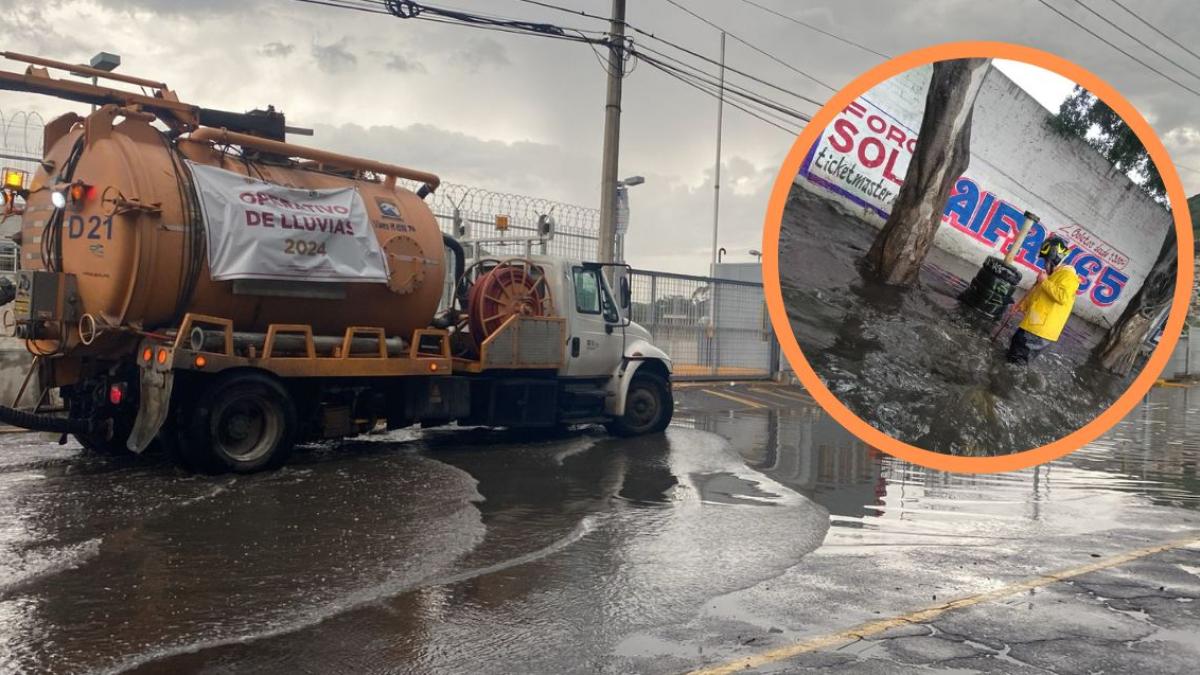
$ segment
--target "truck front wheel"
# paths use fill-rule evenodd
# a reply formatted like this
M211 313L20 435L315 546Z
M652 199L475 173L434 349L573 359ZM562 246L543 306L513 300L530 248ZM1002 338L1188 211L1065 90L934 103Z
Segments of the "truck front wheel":
M281 465L290 454L296 440L297 412L288 392L277 380L264 374L243 372L218 377L195 402L196 407L185 416L184 433L178 435L178 449L187 465L193 469L213 473L229 472L248 473Z
M627 394L624 414L605 425L610 433L619 436L633 436L661 432L666 428L672 419L674 402L668 381L656 373L639 371L632 377Z

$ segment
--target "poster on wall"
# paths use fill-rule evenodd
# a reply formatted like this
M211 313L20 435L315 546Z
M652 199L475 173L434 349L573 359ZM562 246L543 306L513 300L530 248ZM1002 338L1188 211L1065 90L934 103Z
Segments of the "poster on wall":
M919 119L905 123L862 96L842 110L807 154L797 178L877 216L881 225L891 211L916 147ZM1028 205L1001 197L986 188L976 176L987 176L986 167L979 169L972 167L956 182L943 213L943 223L949 226L938 233L939 245L958 256L978 264L989 255L1004 255L1012 246L1026 210L1042 211L1044 204ZM1042 223L1035 224L1017 255L1016 264L1035 273L1026 277L1031 280L1044 268L1036 253L1049 233L1057 233L1072 244L1066 262L1074 266L1081 278L1080 295L1086 297L1094 311L1083 310L1094 320L1112 313L1112 306L1121 298L1130 279L1130 256L1091 228L1077 223ZM986 164L973 155L972 164Z
M281 186L222 169L188 161L198 193L207 234L210 274L214 280L263 279L317 282L349 282L388 283L388 272L383 254L358 191L354 187L314 190Z

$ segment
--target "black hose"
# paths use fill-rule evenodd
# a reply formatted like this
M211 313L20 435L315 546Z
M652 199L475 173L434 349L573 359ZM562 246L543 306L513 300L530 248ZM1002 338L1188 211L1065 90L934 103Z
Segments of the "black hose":
M454 276L454 280L456 284L463 274L465 269L465 253L464 249L460 243L450 235L443 233L442 236L444 245L451 250L455 257Z
M6 406L0 405L0 422L31 430L57 433L88 434L95 431L95 423L88 419L74 419L35 413L30 413Z

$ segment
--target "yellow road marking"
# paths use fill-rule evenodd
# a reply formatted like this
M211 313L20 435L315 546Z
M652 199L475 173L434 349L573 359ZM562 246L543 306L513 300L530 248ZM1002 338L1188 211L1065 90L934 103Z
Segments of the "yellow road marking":
M800 401L808 403L816 402L815 400L807 396L794 393L790 393L786 391L780 391L776 392L757 387L751 387L751 390L767 395L768 395L795 401Z
M703 392L724 398L755 408L766 408L768 406L760 402L711 389L704 389Z
M1200 537L1193 536L1112 556L1095 562L1044 575L986 592L957 599L900 616L869 622L841 632L820 636L714 666L691 671L690 675L726 675L776 662L800 655L875 635L900 626L932 620L946 612L1009 596L1129 562L1164 551L1200 544Z

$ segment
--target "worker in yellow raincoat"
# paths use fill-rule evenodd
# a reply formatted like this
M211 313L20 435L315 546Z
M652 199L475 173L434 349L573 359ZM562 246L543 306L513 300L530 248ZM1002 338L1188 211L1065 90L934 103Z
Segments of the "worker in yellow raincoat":
M1039 257L1044 261L1046 277L1038 282L1017 305L1016 310L1025 316L1012 338L1007 354L1008 363L1026 364L1059 338L1066 323L1071 314L1080 284L1079 276L1072 266L1062 264L1069 250L1067 242L1057 235L1051 235L1039 249Z

